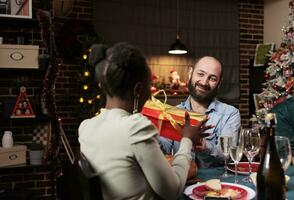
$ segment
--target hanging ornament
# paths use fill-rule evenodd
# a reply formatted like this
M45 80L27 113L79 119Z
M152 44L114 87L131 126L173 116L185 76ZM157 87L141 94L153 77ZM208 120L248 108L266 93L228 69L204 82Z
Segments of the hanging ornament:
M283 70L283 76L287 78L291 77L293 74L293 69L289 67L287 67L287 68Z
M277 68L276 71L278 73L280 73L281 69L282 68Z
M152 86L151 87L150 89L151 93L155 93L158 89L156 87Z
M264 76L265 80L269 80L270 76L269 72L268 74L267 72Z
M264 105L265 108L269 110L271 110L273 108L274 104L273 102L274 102L272 99L271 101L267 101Z
M294 51L294 44L290 44L292 45L289 45L289 49L292 51ZM292 34L293 34L293 33L292 32Z
M275 104L278 104L284 101L286 98L285 96L282 96L277 99Z
M279 88L280 87L275 84L273 84L272 87L273 89L278 90Z

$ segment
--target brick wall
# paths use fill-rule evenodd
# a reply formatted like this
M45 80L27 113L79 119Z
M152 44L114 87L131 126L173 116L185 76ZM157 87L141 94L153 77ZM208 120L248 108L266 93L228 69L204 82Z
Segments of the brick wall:
M240 0L239 9L240 13L240 100L233 103L241 109L242 123L245 127L249 124L248 119L250 118L249 113L249 60L254 57L255 48L257 43L262 43L263 39L263 1ZM79 70L79 54L75 58L62 60L60 72L56 84L56 92L57 108L63 123L64 130L72 146L77 146L77 128L80 122L77 107L79 106L77 101L78 85L77 81ZM55 193L55 177L50 165L35 167L31 166L16 168L5 168L0 169L0 187L9 190L17 190L24 189L29 190L40 199L54 199ZM6 70L0 69L0 100L10 102L18 96L19 85L24 84L27 88L27 93L31 101L35 103L38 102L38 97L45 72L40 70ZM28 119L24 120L16 120L4 119L3 105L0 117L0 135L2 135L3 131L8 129L13 131L15 141L19 143L29 143L32 137L32 130L37 122L37 120L32 120ZM39 41L39 27L35 26L28 28L24 25L23 27L17 26L7 26L3 29L0 22L0 35L4 37L6 43L14 43L16 34L21 28L30 35L29 42L37 45ZM90 22L92 16L92 0L81 0L76 2L72 12L69 16L73 19L82 19ZM66 21L64 18L57 19L57 27L59 27ZM61 153L65 156L63 148ZM73 33L69 32L69 36Z
M40 92L46 71L40 70L0 69L0 132L1 138L4 130L12 130L15 144L30 144L33 136L33 130L41 120L39 117L40 112L39 101ZM31 199L56 199L56 179L54 167L50 165L34 166L29 165L25 166L0 168L0 188L9 192L13 192L19 195L27 195ZM80 55L75 55L68 59L61 58L61 66L56 83L55 95L57 108L59 114L62 119L63 127L68 138L72 146L77 146L77 126L80 123L77 110L78 105L77 96L78 87L77 76L79 71ZM26 44L39 45L40 39L40 29L37 21L24 21L16 19L9 19L10 23L1 23L7 19L0 19L0 34L4 39L4 43L9 44L15 44L17 35L20 30L26 35ZM17 97L20 85L25 85L28 91L26 91L34 110L37 115L37 119L9 119L10 114L7 110L11 109ZM55 27L57 33L70 19L86 21L91 23L92 17L92 0L81 0L75 2L72 10L66 18L60 17L55 17ZM33 1L33 13L34 19L37 8L46 7L46 5L40 5L39 1ZM61 158L67 160L64 149L61 146ZM67 35L72 35L72 32L68 32ZM28 158L28 151L27 154L27 163L29 163ZM58 48L63 48L59 45Z
M242 124L244 126L249 126L249 118L251 117L249 114L249 80L250 76L249 72L250 64L250 59L253 59L255 54L256 44L263 42L263 12L264 8L263 4L263 0L251 1L253 0L240 0L239 8L240 28L240 101L236 104L239 108L241 114Z
M26 167L4 168L0 169L0 175L1 179L0 186L1 190L12 191L14 192L14 195L19 195L19 197L24 196L28 197L28 199L34 199L37 195L37 199L54 199L56 198L52 195L56 192L54 190L55 186L55 182L52 180L55 180L53 171L51 170L49 166L39 166L35 167L31 166ZM0 199L2 197L0 193ZM24 199L23 197L18 199ZM4 197L3 195L3 199L5 199Z

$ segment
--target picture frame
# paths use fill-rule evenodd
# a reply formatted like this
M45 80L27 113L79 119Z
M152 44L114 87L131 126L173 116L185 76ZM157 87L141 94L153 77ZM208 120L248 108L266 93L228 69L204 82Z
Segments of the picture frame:
M260 104L260 99L257 93L254 93L253 95L254 105L256 110L257 110L261 109Z
M31 19L32 17L32 0L0 0L0 17L4 17L21 18L26 18Z
M267 53L268 55L269 51L273 51L274 49L274 43L266 43L264 44L257 44L255 53L254 62L253 66L256 67L264 66L266 64L267 60Z

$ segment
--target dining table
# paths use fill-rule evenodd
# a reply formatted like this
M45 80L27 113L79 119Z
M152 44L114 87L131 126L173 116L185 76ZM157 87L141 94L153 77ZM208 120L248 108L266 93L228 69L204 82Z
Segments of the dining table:
M202 168L198 169L196 175L197 179L204 181L206 181L212 179L218 179L222 182L234 183L234 175L235 174L230 172L233 176L231 176L227 178L223 178L221 177L224 172L224 167L217 167L213 168ZM290 178L286 185L286 199L289 200L294 200L294 166L292 165L287 169L285 174L289 176ZM237 176L238 184L245 186L246 186L252 189L256 192L256 188L254 184L250 182L244 182L242 179L249 175L239 174ZM191 200L191 198L183 193L180 197L179 200ZM186 185L187 188L190 185Z

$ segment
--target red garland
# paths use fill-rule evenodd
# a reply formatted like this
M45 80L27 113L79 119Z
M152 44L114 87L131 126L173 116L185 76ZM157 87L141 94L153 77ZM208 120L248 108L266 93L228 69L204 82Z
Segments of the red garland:
M37 16L38 20L41 31L41 42L49 56L49 65L46 72L45 76L43 80L43 85L41 94L41 98L44 104L43 107L51 119L53 134L52 132L51 140L52 142L50 148L49 146L48 160L54 163L57 169L58 175L60 175L61 162L59 156L59 152L61 144L60 139L60 133L63 129L57 113L55 97L55 85L58 74L60 69L60 65L57 56L58 54L56 48L54 37L53 27L51 15L49 11L37 10Z

